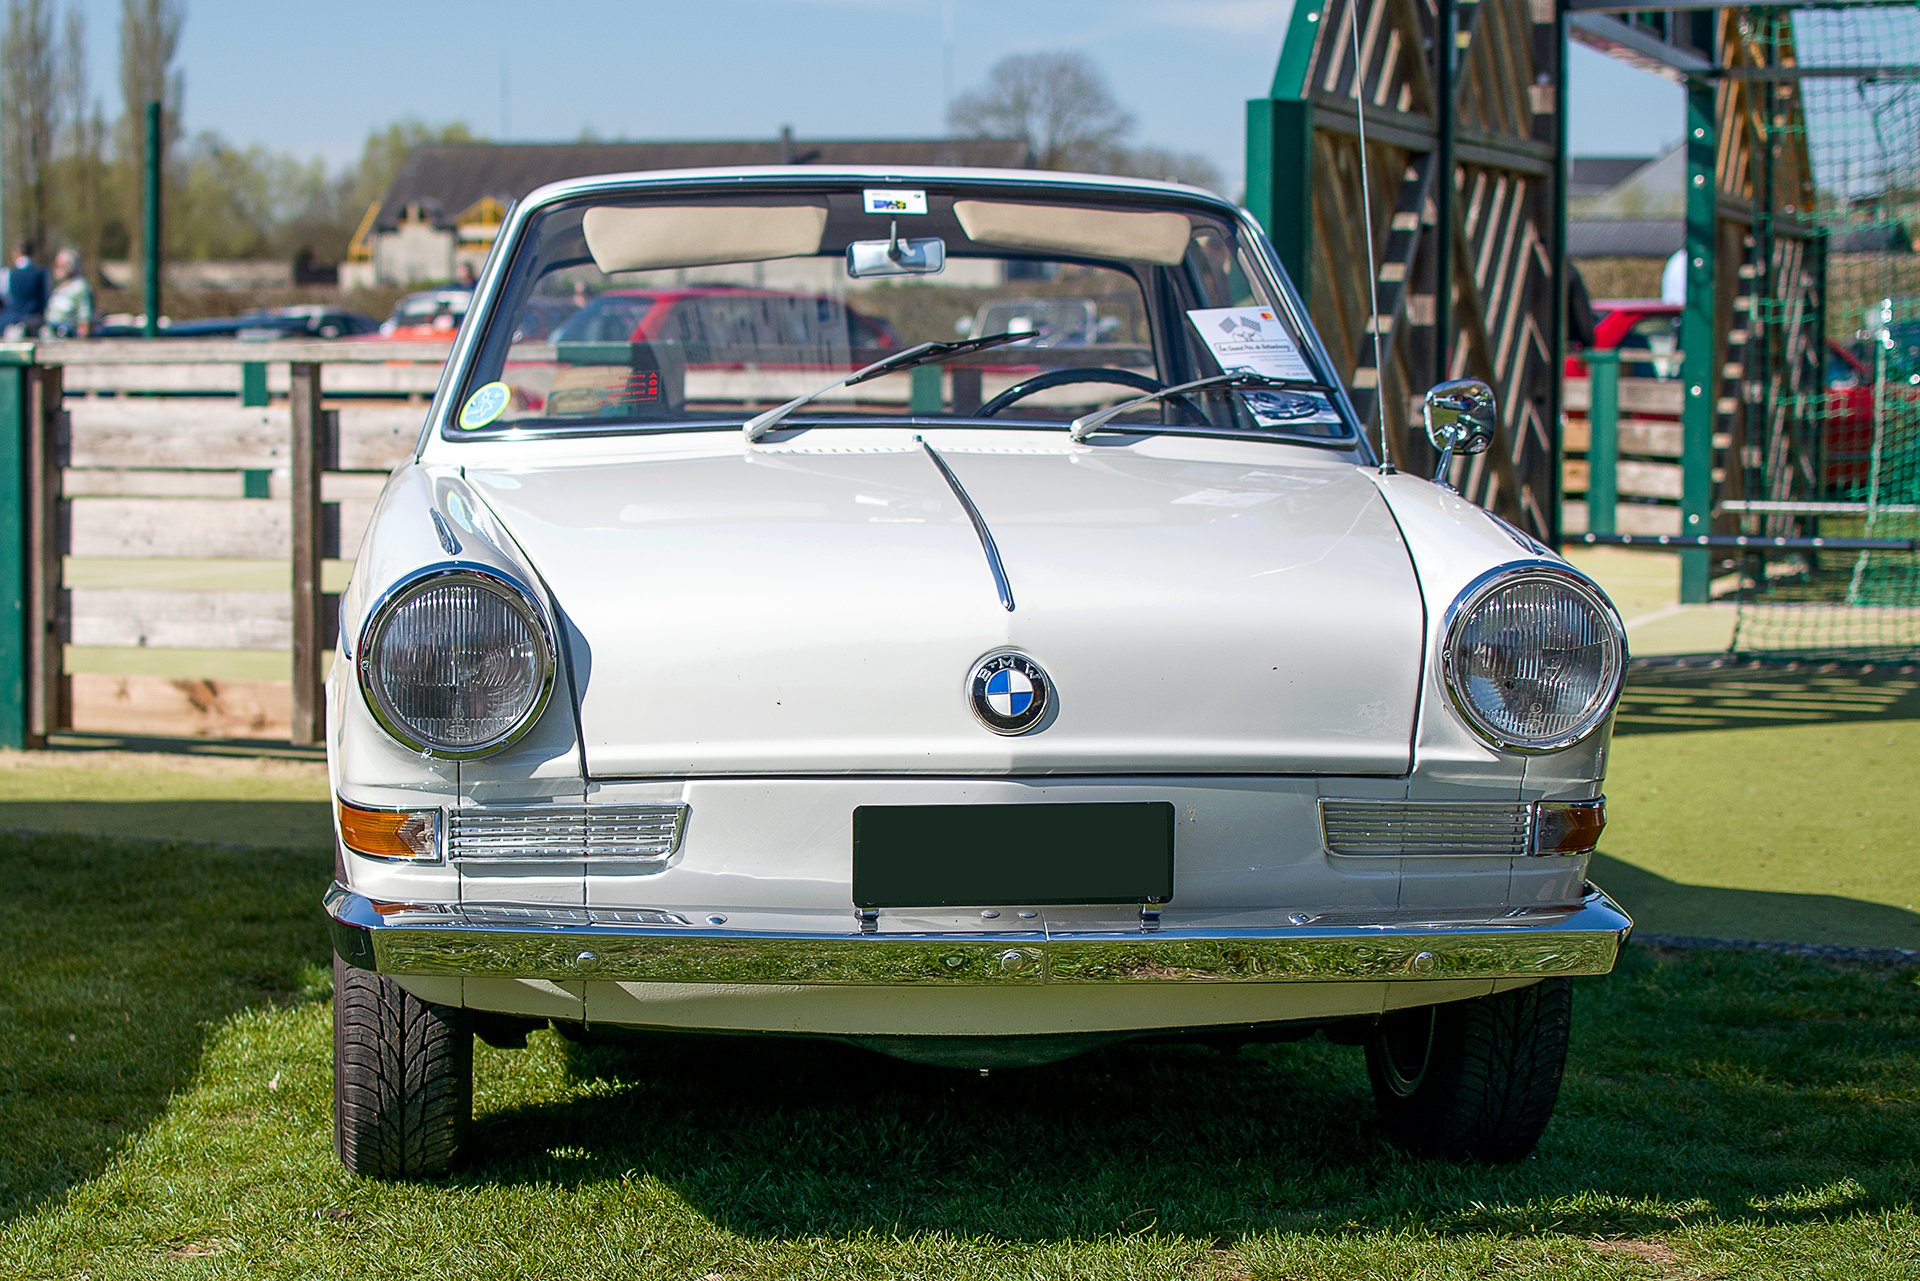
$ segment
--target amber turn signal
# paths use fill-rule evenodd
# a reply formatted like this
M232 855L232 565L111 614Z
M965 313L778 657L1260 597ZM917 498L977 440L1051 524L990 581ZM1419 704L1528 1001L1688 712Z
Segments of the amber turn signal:
M1540 802L1536 813L1534 854L1539 855L1562 855L1588 852L1596 848L1606 822L1604 797L1591 800L1566 803L1556 802Z
M366 809L338 800L339 829L344 846L355 852L373 857L411 861L432 861L438 858L439 811L393 811Z

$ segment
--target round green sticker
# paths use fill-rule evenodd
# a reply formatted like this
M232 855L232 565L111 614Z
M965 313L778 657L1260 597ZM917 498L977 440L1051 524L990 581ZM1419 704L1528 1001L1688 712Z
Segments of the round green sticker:
M495 381L482 386L471 395L459 414L459 424L464 430L482 427L492 422L504 412L511 400L511 389L503 382Z

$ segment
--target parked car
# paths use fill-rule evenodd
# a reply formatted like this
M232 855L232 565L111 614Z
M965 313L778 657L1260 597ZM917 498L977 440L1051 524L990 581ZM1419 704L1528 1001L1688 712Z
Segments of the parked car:
M1632 923L1586 876L1604 821L1602 777L1626 656L1622 623L1603 591L1549 549L1445 486L1382 465L1271 246L1248 216L1208 193L1168 183L1036 172L807 167L582 178L534 191L509 216L412 458L389 478L342 601L326 723L338 842L326 907L335 951L335 1146L349 1170L381 1177L437 1177L458 1161L470 1120L472 1041L512 1047L541 1027L584 1041L634 1028L830 1038L918 1062L970 1069L1042 1064L1138 1036L1232 1042L1323 1036L1363 1048L1387 1135L1412 1151L1510 1162L1529 1152L1550 1119L1566 1053L1573 976L1608 973ZM922 310L948 317L1039 277L1133 303L1154 327L1140 357L1101 347L1013 347L1018 331L875 350L834 319L863 298L968 300ZM726 297L813 321L813 329L743 326L699 357L647 323L679 281L739 283ZM1497 410L1485 384L1461 380L1427 393L1428 433L1449 454L1488 448ZM608 395L529 397L507 381L518 364L621 370ZM549 345L518 338L527 301L577 287L599 295ZM1034 373L982 404L979 377L1001 362ZM802 391L769 400L766 368L785 365Z
M1621 377L1678 379L1684 354L1679 345L1682 306L1654 300L1609 300L1592 303L1595 337L1591 347L1602 350L1617 349L1621 352ZM1589 371L1585 361L1577 353L1566 356L1565 374L1571 377L1586 377Z
M377 327L378 337L398 341L450 341L468 310L474 295L470 289L446 288L411 293L401 298L391 315Z
M376 333L378 322L358 311L318 304L303 304L245 310L237 316L177 321L160 328L158 336L169 339L201 339L234 338L256 341L270 341L284 338L327 339ZM94 337L144 337L144 327L137 325L96 325Z

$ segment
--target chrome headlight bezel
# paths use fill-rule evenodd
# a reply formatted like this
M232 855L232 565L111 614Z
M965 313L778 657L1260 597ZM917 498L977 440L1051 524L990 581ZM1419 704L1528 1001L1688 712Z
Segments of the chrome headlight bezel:
M1618 703L1628 660L1625 628L1616 609L1601 590L1588 579L1568 567L1544 562L1522 562L1497 567L1477 577L1455 600L1446 615L1441 652L1441 680L1455 715L1483 742L1501 751L1529 755L1560 751L1580 743L1609 721ZM1519 738L1483 718L1465 686L1466 674L1458 652L1463 627L1490 597L1520 581L1546 579L1571 591L1596 610L1609 627L1618 654L1612 672L1586 716L1570 731L1547 738Z
M354 656L355 673L366 707L383 730L403 745L437 759L459 761L479 759L499 753L514 744L542 717L550 701L557 667L553 635L539 602L528 588L506 575L472 566L432 566L399 580L386 591L362 628ZM388 705L379 688L376 666L385 629L398 609L427 591L452 583L471 584L491 593L521 616L537 639L536 656L539 662L534 695L522 713L503 731L482 742L462 745L439 744L420 735Z

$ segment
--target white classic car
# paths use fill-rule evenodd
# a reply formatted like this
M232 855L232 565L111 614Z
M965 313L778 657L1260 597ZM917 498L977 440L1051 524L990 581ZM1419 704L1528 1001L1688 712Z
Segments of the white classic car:
M1566 1053L1571 976L1608 973L1632 923L1584 874L1604 821L1600 785L1626 657L1622 624L1603 593L1549 550L1450 490L1378 460L1268 242L1246 213L1179 185L1032 172L783 168L583 178L535 191L506 220L411 461L386 486L344 599L327 721L339 845L327 907L335 950L336 1146L349 1170L382 1177L436 1177L456 1161L470 1120L472 1038L510 1046L544 1025L581 1040L642 1029L828 1037L919 1062L972 1068L1042 1064L1131 1037L1263 1042L1321 1034L1364 1047L1388 1136L1414 1151L1503 1162L1529 1152L1550 1118ZM614 291L631 318L591 342L515 340L524 309ZM1495 410L1485 385L1459 381L1428 393L1428 431L1442 450L1487 448ZM1036 345L1033 326L954 339L999 304L1055 298L1092 313L1075 343Z

